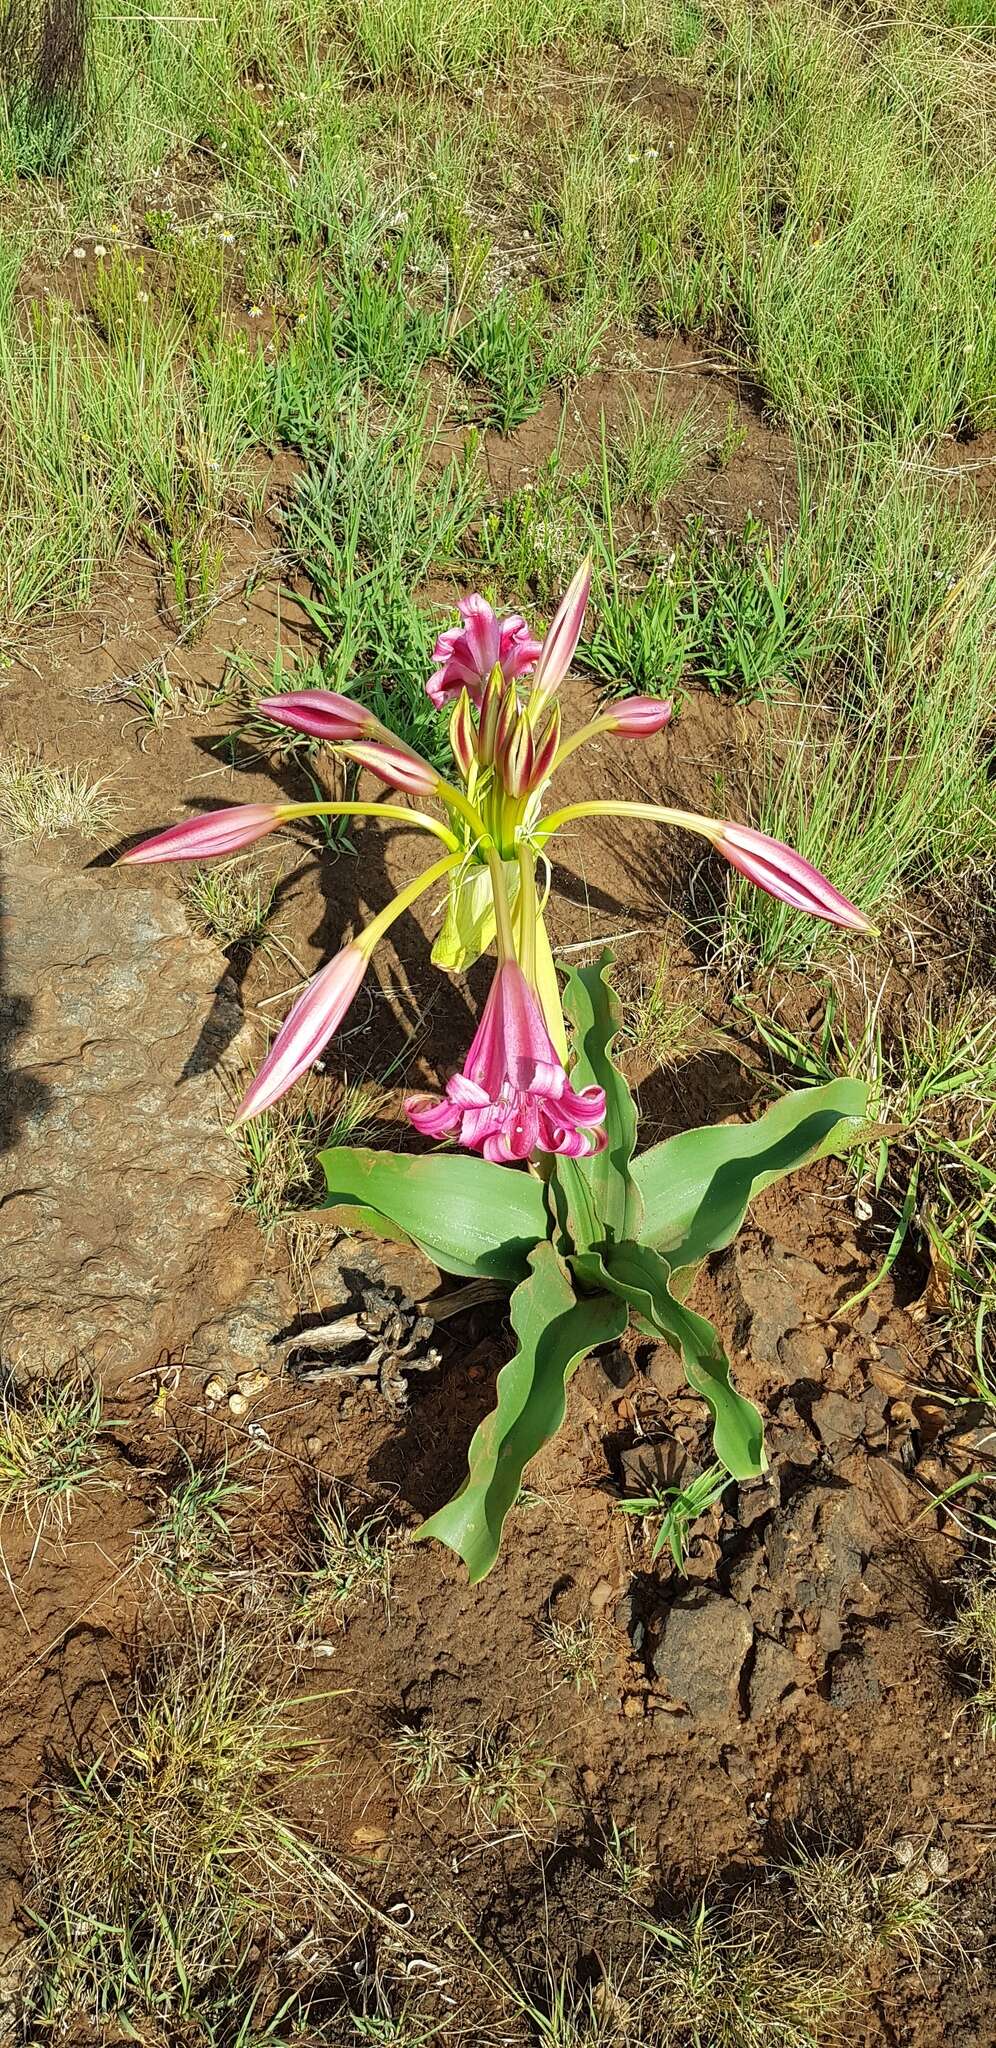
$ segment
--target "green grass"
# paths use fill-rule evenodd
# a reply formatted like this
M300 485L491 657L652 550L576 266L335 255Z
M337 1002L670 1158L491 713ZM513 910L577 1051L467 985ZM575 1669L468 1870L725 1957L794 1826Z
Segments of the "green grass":
M244 2012L267 1955L287 1945L293 1931L336 1926L347 1887L319 1851L285 1816L295 1782L321 1762L321 1752L300 1735L274 1674L250 1641L221 1632L167 1652L138 1682L97 1757L75 1759L66 1777L52 1786L52 1819L46 1837L35 1838L39 1860L32 1905L39 1930L31 2008L36 2026L65 2028L79 2015L95 2023L112 2016L141 2033L150 2022L172 2026L201 2011L209 2021L239 2002Z
M308 1566L295 1581L293 1600L295 1627L308 1635L320 1633L330 1622L341 1627L349 1614L369 1604L381 1609L389 1622L392 1565L399 1538L382 1509L365 1516L350 1513L339 1491L330 1487L319 1496L314 1510Z
M162 1496L157 1517L138 1537L136 1559L147 1567L162 1590L174 1591L190 1602L218 1588L232 1560L232 1539L228 1509L247 1491L244 1483L230 1476L225 1462L214 1468L196 1468L187 1453L182 1453L186 1470Z
M971 1710L984 1734L990 1740L996 1737L996 1581L985 1574L971 1579L960 1589L954 1618L947 1631L947 1640L967 1675Z
M271 1229L297 1208L318 1197L323 1183L316 1156L323 1149L346 1143L361 1144L371 1135L377 1090L364 1083L345 1083L339 1090L313 1079L310 1088L300 1089L233 1133L245 1176L237 1198L240 1205L252 1211L264 1229Z
M183 886L184 902L194 928L219 941L225 948L242 953L251 952L265 943L270 926L279 879L250 856L193 868Z
M14 745L0 759L0 839L35 844L66 831L76 832L88 843L108 835L120 810L107 778L92 778L82 766L63 767L50 764L23 746Z
M469 1832L483 1839L498 1832L517 1832L528 1841L547 1835L556 1810L549 1786L553 1767L536 1741L503 1724L489 1724L472 1735L461 1734L430 1719L401 1729L393 1742L394 1781L422 1812L457 1803Z
M43 1535L63 1537L82 1489L100 1480L103 1400L99 1382L81 1369L21 1382L8 1373L0 1381L0 1524L17 1509L35 1536L35 1549Z

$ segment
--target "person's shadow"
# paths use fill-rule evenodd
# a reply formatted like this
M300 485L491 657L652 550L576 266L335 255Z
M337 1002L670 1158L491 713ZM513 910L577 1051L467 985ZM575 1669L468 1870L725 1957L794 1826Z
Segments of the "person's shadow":
M24 1124L40 1121L53 1093L47 1083L18 1061L16 1047L31 1026L33 1006L29 998L11 983L11 938L15 911L12 901L12 877L0 862L0 1157L14 1149ZM44 904L37 902L37 915L44 916Z

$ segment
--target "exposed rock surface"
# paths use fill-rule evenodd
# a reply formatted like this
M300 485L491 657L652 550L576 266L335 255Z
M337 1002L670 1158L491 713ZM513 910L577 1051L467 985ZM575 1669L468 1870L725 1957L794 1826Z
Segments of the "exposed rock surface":
M232 1220L233 1152L222 1126L218 1068L223 1059L240 1060L241 1011L224 992L225 959L212 944L192 937L180 903L161 885L139 886L108 873L61 876L39 864L12 864L4 887L0 1044L10 1071L3 1079L0 1270L5 1354L14 1365L51 1365L78 1351L109 1375L137 1369L188 1334L182 1319L211 1238Z
M674 1699L683 1701L695 1719L714 1724L737 1719L740 1677L754 1634L748 1613L733 1600L712 1592L704 1596L692 1594L679 1597L669 1611L660 1645L654 1655L654 1670Z

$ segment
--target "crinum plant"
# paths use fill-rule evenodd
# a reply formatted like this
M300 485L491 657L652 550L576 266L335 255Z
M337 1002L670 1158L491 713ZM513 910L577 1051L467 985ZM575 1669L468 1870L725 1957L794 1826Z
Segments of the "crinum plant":
M564 738L558 692L576 649L591 580L587 563L574 579L542 644L517 615L500 620L481 596L460 603L461 625L441 634L427 691L437 707L451 702L452 780L400 743L358 700L317 689L262 700L267 717L325 742L398 793L437 805L436 813L393 801L316 801L237 807L185 821L122 856L136 862L228 855L288 821L324 815L382 817L423 829L444 849L303 989L237 1112L241 1122L269 1108L316 1061L353 1002L379 939L422 894L444 882L447 911L431 957L444 969L463 969L493 945L498 956L494 979L466 1060L440 1097L410 1095L404 1109L415 1130L463 1149L412 1155L341 1145L321 1154L329 1206L383 1235L411 1239L445 1272L507 1285L517 1349L498 1375L494 1407L473 1436L465 1485L419 1531L460 1553L474 1582L490 1571L526 1465L564 1421L568 1380L587 1352L620 1339L629 1322L678 1351L689 1382L711 1409L715 1458L738 1481L764 1471L763 1425L757 1409L734 1389L720 1336L686 1301L703 1259L733 1240L754 1194L841 1140L867 1107L864 1085L846 1079L784 1095L754 1123L692 1129L638 1154L636 1105L612 1052L621 1019L610 981L611 954L558 980L543 913L557 834L577 820L599 816L644 819L696 833L753 882L790 905L856 932L870 932L868 920L793 850L750 828L648 803L593 800L544 810L548 790L564 760L597 734L646 739L667 725L671 705L639 696L615 703Z

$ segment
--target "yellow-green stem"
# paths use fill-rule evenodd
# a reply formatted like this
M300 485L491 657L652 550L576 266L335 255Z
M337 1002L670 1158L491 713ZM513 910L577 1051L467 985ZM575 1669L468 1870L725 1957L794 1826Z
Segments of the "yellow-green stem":
M562 743L555 756L550 771L551 777L569 757L590 739L601 732L613 730L613 722L610 715L603 715L583 726Z
M457 852L434 864L398 893L391 901L362 931L355 942L369 955L390 925L426 891L460 864L462 854Z
M498 853L493 844L489 844L486 853L494 902L498 951L500 960L516 960L516 953L510 911L505 887L503 865Z
M535 861L532 850L521 840L516 850L519 873L519 911L520 963L524 975L532 988L536 983L536 943L538 910L535 877Z
M389 803L350 801L305 802L281 807L284 820L317 815L360 816L385 817L430 832L453 852L458 852L460 843L456 835L442 821L420 811Z
M543 819L536 828L535 839L542 845L565 825L578 819L596 816L627 816L643 818L689 830L715 841L721 832L721 825L716 821L700 815L656 805L631 801L591 800L567 806Z

